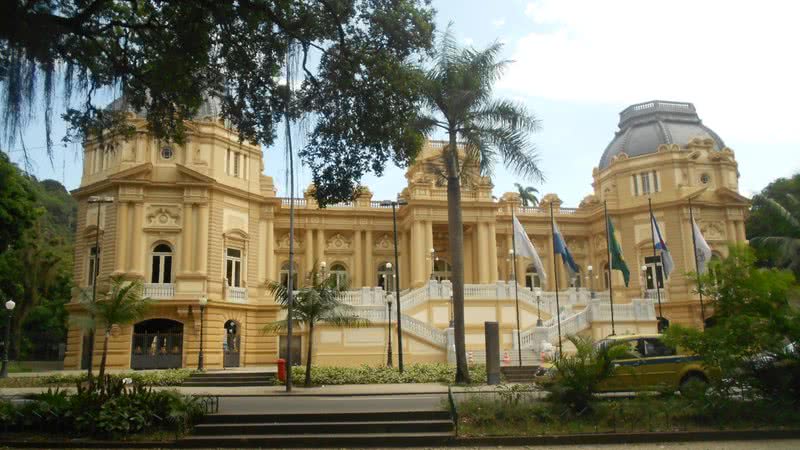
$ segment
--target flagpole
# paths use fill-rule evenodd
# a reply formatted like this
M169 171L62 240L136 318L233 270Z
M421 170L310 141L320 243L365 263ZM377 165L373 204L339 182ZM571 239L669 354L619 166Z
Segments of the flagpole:
M650 225L651 231L651 235L653 247L653 256L658 258L659 261L662 261L662 275L663 273L663 261L661 257L657 253L656 248L655 233L653 223L655 219L653 214L651 198L649 196L648 199L649 210L651 221ZM661 332L661 323L664 318L663 317L661 301L660 290L657 273L657 264L653 272L654 284L656 288L658 305L659 309L659 318L658 331Z
M612 336L616 335L615 334L615 327L614 310L613 293L612 270L613 270L611 253L609 221L607 209L607 202L608 201L604 200L604 208L605 222L607 242L607 247L609 270L608 274L610 307L611 315Z
M691 198L688 199L689 204L692 235L693 247L694 256L697 274L698 290L700 300L701 312L701 316L703 329L705 329L705 312L703 296L702 291L702 283L700 277L700 270L698 261L697 248L696 236L695 229L695 224L693 216L693 210L691 200Z
M516 271L516 255L515 234L514 218L515 220L514 209L515 207L512 203L512 253L512 274L514 283L515 293L516 323L517 321L517 341L519 362L519 366L522 367L521 335L519 306L518 287L518 283Z
M559 355L559 359L563 355L563 351L561 333L560 307L559 298L559 282L558 271L556 263L556 258L555 227L553 213L553 207L552 202L550 204L551 230L553 245L553 262L555 281L556 312L557 320Z

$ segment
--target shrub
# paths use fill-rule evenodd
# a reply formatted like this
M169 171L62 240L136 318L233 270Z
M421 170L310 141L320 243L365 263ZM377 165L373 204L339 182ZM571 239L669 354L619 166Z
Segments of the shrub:
M414 383L452 383L455 378L455 368L443 363L433 364L412 364L404 366L404 372L400 373L398 369L384 366L372 366L364 365L357 367L320 366L313 368L311 381L313 385L373 384ZM475 365L470 370L473 384L486 384L486 370L484 365ZM294 367L293 372L293 377L300 380L305 374L305 367Z
M117 373L108 375L115 380L121 380L125 378L131 378L136 384L140 384L146 386L178 386L196 371L193 369L169 369L167 370ZM12 377L4 379L0 379L0 387L19 387L74 386L75 384L85 382L87 378L85 373L78 374L57 374L35 377Z

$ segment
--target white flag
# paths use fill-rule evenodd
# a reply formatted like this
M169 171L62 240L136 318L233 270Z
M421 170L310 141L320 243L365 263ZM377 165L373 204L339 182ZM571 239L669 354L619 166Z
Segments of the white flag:
M707 269L707 264L710 260L712 256L712 250L704 238L694 219L692 224L694 233L695 241L696 267L699 274L705 273Z
M538 274L543 284L546 283L547 276L540 258L535 248L522 225L515 216L513 219L515 246L514 250L516 255L532 259L532 263Z

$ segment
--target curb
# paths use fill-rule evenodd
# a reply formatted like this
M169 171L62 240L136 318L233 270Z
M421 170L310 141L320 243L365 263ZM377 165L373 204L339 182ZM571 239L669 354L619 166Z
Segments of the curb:
M447 446L467 447L490 446L500 447L505 446L539 446L649 443L758 440L759 441L800 438L800 429L796 430L741 430L690 432L609 433L595 434L539 436L454 438L445 442ZM72 441L11 441L3 442L3 447L16 448L42 448L43 444L50 448L110 448L208 448L208 442L198 442L196 446L186 441L108 441L76 439ZM213 445L217 448L246 448L241 441L228 443L218 442ZM382 447L409 447L409 443L387 441L383 443ZM426 445L441 446L444 442L437 440ZM285 447L291 447L299 442L289 440ZM414 442L412 446L427 446L421 442ZM359 445L352 443L347 447L356 447Z
M448 391L427 391L423 392L403 392L371 393L285 393L245 394L220 394L204 393L186 394L196 396L209 396L221 398L236 398L259 397L365 397L404 396L427 395L446 395Z

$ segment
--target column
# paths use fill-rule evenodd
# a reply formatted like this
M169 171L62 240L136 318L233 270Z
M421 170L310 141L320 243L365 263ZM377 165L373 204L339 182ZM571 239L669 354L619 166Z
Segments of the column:
M554 261L555 256L553 247L554 245L554 239L552 229L548 237L548 249L547 247L548 262L547 266L543 269L548 272L548 277L549 279L546 287L544 288L550 291L558 290L559 286L556 285L555 281Z
M425 247L424 249L425 253L429 255L431 248L434 248L433 242L432 227L432 221L424 221L425 243ZM434 269L433 265L434 261L428 257L426 267L427 269L425 274L425 278L429 278Z
M372 230L366 230L365 235L365 241L364 250L365 256L364 260L365 268L365 281L364 285L367 287L374 287L377 283L377 273L373 263L373 252L374 248L373 243L373 237Z
M400 266L399 270L400 288L405 289L410 285L409 281L411 277L410 270L410 266L408 262L409 249L407 233L400 229L398 229L398 258Z
M464 283L474 283L474 279L475 277L473 268L474 266L473 262L474 260L474 247L473 243L474 239L472 233L464 233Z
M737 232L737 238L740 243L744 243L746 241L746 237L745 222L743 221L738 221L736 222Z
M137 274L144 275L144 262L142 254L143 240L142 238L143 234L142 228L143 208L143 204L136 202L134 209L134 219L132 227L133 234L132 232L133 239L132 244L133 265L134 270Z
M726 240L731 243L734 243L737 239L737 234L734 219L728 218L726 222L727 233Z
M197 208L198 214L197 212L198 219L195 230L197 244L195 249L197 253L196 258L196 265L195 270L200 273L203 274L207 273L208 267L207 257L209 244L208 239L209 217L209 204L200 204Z
M127 260L127 250L126 246L130 241L128 234L128 202L121 202L117 204L118 211L117 218L116 243L116 250L115 267L114 272L119 273L123 273L126 269L125 264Z
M361 243L362 235L361 230L354 230L353 235L353 253L354 257L352 270L353 276L353 283L352 288L359 288L365 285L362 280L363 280L364 266L362 256L362 241Z
M274 235L274 223L272 219L265 221L265 269L266 279L271 280L278 280L278 278L275 270L276 266L274 251L274 246L275 242Z
M305 233L305 269L304 271L305 273L298 277L300 279L297 281L303 280L306 275L312 271L314 263L314 254L313 230L310 228L306 228ZM302 285L302 283L298 283L298 286Z
M266 252L266 220L260 217L258 225L258 244L256 253L257 255L257 282L260 283L267 279L266 270L266 259L267 261Z
M489 279L487 263L488 258L487 251L487 228L485 223L478 222L477 224L478 256L477 254L479 272L478 281L479 284L487 284Z
M326 243L325 237L325 233L323 229L318 229L316 235L316 260L319 262L326 261L327 264L330 264L332 262L326 260L324 252Z
M191 266L192 256L192 209L193 205L185 202L183 210L183 228L181 232L181 272L186 273L191 272L192 268Z
M487 262L488 268L489 283L495 283L498 279L498 253L497 248L496 225L494 221L487 224L488 228L488 239L487 241L489 257ZM505 251L507 252L507 247Z
M424 279L422 276L424 265L424 258L425 256L422 250L423 245L422 232L422 224L419 222L412 222L411 226L410 249L410 259L409 264L410 272L410 280L409 284L412 286L417 286L423 283Z

